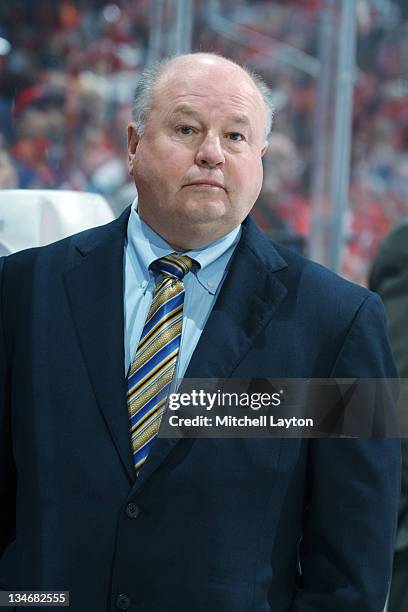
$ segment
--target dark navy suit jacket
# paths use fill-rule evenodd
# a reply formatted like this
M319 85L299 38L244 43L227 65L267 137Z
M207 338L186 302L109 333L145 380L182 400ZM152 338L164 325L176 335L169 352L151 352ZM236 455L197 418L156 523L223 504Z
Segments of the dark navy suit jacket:
M45 247L21 252L2 260L1 294L0 513L0 587L17 590L71 590L71 612L103 612L124 609L145 612L382 612L391 566L400 476L399 442L388 439L158 439L136 481L132 465L124 379L123 254L129 209L116 221ZM191 360L186 377L202 377L390 377L396 374L385 331L382 305L377 296L268 241L248 217L223 287Z

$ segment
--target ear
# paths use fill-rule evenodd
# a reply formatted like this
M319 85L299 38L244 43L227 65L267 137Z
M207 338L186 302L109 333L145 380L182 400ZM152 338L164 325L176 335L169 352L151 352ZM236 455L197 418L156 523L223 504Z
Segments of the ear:
M139 134L136 131L135 125L131 122L127 127L128 156L128 171L130 176L133 176L134 159L135 157L136 151L140 138Z

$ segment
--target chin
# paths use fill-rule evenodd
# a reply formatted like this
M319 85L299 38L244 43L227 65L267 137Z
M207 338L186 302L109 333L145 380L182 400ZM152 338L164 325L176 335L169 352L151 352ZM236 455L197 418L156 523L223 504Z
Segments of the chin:
M208 201L199 201L187 202L183 207L182 214L186 216L190 221L194 221L198 223L209 223L213 221L217 221L225 217L227 213L227 209L224 202L217 200L210 200Z

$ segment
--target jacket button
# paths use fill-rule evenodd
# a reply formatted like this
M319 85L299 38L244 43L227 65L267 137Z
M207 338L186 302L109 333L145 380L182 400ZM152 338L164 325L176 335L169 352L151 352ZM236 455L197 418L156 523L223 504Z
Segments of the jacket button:
M138 517L137 516L139 515L140 511L140 510L136 504L132 502L128 504L126 508L126 513L128 517L133 519Z
M129 597L125 594L119 594L116 599L116 607L121 610L128 610L131 604L131 601Z

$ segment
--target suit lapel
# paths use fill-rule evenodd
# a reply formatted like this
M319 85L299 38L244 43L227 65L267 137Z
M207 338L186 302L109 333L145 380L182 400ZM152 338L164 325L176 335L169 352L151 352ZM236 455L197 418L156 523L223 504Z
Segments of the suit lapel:
M243 227L244 231L223 286L195 350L186 373L186 378L227 378L232 376L235 369L259 333L272 317L276 309L286 295L286 289L274 273L287 267L286 263L249 218Z
M262 329L270 320L287 293L285 286L274 273L287 267L286 263L249 217L243 227L243 234L236 250L227 276L189 364L185 378L230 378L234 371ZM141 486L145 481L163 462L179 440L159 437L153 445L148 458L141 470L138 480L137 487Z
M83 356L97 401L129 479L133 483L135 476L132 461L126 400L126 392L124 368L124 341L123 270L124 244L130 208L120 218L110 224L74 238L73 262L65 274L65 285L72 314Z
M98 404L131 484L135 481L130 442L124 369L123 251L130 208L118 219L105 227L75 237L72 261L64 276L67 295L83 356ZM269 321L286 294L286 289L273 273L286 267L285 262L249 217L243 227L243 234L232 260L229 272L187 369L186 378L229 378L261 330ZM178 440L159 438L153 446L136 482L137 489L161 465L176 444Z

